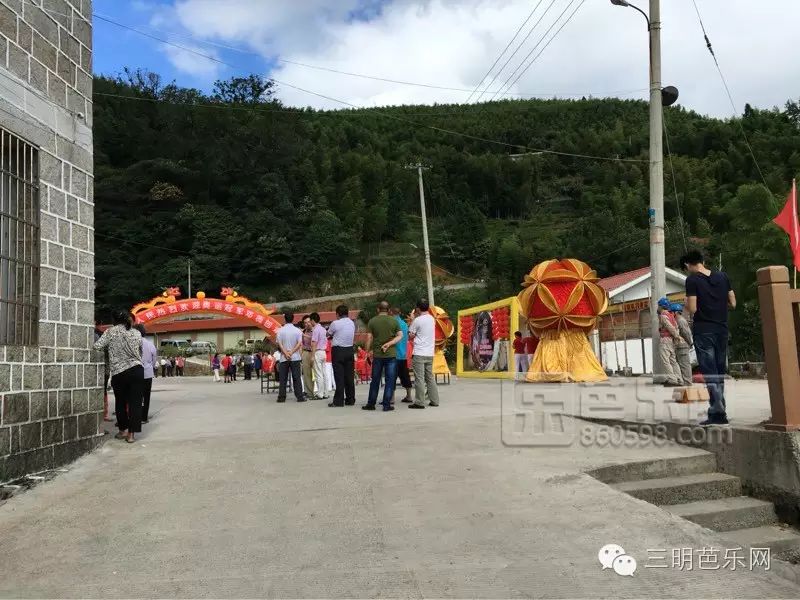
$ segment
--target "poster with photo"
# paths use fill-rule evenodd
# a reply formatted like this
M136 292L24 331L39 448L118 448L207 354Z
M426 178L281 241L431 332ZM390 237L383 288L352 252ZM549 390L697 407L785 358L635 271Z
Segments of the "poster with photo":
M503 377L514 376L509 371L509 365L513 364L513 350L510 343L510 329L519 325L518 305L515 297L488 304L459 311L458 330L457 374L469 377Z
M475 323L470 346L470 356L474 367L480 371L485 371L492 362L494 351L494 339L492 333L492 323L491 314L484 310L474 317Z

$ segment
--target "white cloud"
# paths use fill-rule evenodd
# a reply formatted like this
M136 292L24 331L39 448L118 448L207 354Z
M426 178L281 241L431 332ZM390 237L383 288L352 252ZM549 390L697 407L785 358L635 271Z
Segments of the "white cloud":
M165 46L164 51L168 58L175 68L198 79L205 80L213 80L217 78L222 65L199 55L202 54L217 57L216 53L204 47L188 44L184 42L180 44L184 49L173 46Z
M340 70L451 87L473 89L535 4L527 0L396 0L379 5L379 0L227 0L178 0L161 18L176 21L194 36L253 49L268 58L280 58ZM613 6L606 0L586 0L578 13L513 88L513 92L595 94L647 88L647 33L642 16L632 10ZM795 0L773 0L756 5L752 0L699 0L708 32L741 111L745 101L764 108L782 104L790 97L799 95L795 84L800 78L800 62L795 59L794 24L800 20L800 3ZM732 111L704 42L691 0L666 0L662 3L663 39L663 83L678 86L682 104L704 113L727 117ZM281 63L273 75L280 80L361 106L465 101L469 93L421 88L351 77ZM571 0L557 0L543 21L494 86L505 81L517 64ZM336 108L341 105L280 85L280 97L289 104ZM180 61L197 76L204 58L180 56ZM368 6L369 19L352 19L352 11ZM545 0L529 25L551 4ZM628 97L646 97L646 91Z
M155 21L161 24L177 22L193 35L220 40L234 41L253 49L266 53L294 52L302 48L323 48L326 42L323 38L329 23L341 22L355 9L364 4L363 0L227 0L223 4L216 0L176 0L171 7L156 14Z

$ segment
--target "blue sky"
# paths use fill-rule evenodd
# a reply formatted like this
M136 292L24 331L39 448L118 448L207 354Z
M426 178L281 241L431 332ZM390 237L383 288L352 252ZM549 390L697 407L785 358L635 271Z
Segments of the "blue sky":
M177 68L165 53L165 44L99 19L94 20L94 69L96 74L115 75L121 72L124 67L147 69L161 74L166 82L174 80L181 85L209 90L213 80L206 76ZM181 45L190 45L192 40L168 36L151 25L154 4L169 8L174 2L166 0L143 3L124 0L94 0L94 12L129 26L144 30L153 35ZM201 52L215 53L220 60L238 67L219 66L219 77L223 78L246 73L266 73L271 69L272 61L262 56L226 50L217 46L198 47ZM179 32L183 28L165 26L162 31Z
M95 18L95 72L114 75L126 66L159 72L166 82L209 90L215 80L259 72L296 87L278 84L278 95L287 105L341 108L343 103L304 92L298 87L358 106L466 102L481 81L494 81L487 93L474 95L484 101L491 98L611 96L647 98L647 33L641 16L632 10L613 6L606 0L560 0L538 3L531 0L94 0L94 12L217 57L223 66ZM796 60L795 25L800 19L800 3L796 0L771 0L754 9L752 0L704 0L698 2L706 27L735 98L737 115L746 103L770 109L800 95L800 61ZM691 0L671 0L662 3L663 83L680 88L680 104L706 114L729 118L733 112L704 41ZM529 14L534 14L510 49L522 42L518 55L501 54ZM316 69L308 66L368 75L396 81L382 81ZM502 59L489 79L481 79L499 55Z

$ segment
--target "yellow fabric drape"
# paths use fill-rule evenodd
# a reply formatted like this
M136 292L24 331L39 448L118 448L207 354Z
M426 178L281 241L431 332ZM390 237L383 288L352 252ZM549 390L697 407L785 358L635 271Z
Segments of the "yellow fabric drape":
M435 351L432 368L434 375L440 374L445 375L443 374L450 375L451 373L445 357L443 351L437 348Z
M530 382L591 382L606 381L608 378L590 345L586 333L580 330L544 330L525 379Z

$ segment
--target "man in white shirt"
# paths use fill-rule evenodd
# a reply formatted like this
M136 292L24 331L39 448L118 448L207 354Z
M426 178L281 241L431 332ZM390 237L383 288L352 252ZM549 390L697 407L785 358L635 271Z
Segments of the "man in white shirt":
M429 311L430 306L427 300L422 299L417 304L416 316L409 329L409 338L413 343L412 365L415 379L415 401L408 407L412 409L425 409L424 403L427 396L429 401L428 406L434 407L439 406L438 390L433 372L433 360L435 349L435 319Z
M276 339L280 352L278 369L279 379L279 388L277 402L282 403L286 401L286 388L289 372L291 372L293 389L297 402L305 402L302 390L301 373L301 361L302 331L293 325L294 314L290 312L284 313L285 325L278 330Z
M354 346L355 324L349 317L349 311L347 305L339 305L336 310L337 319L330 324L326 335L330 339L332 354L332 368L334 376L335 386L334 398L329 407L351 406L355 404L354 363Z

